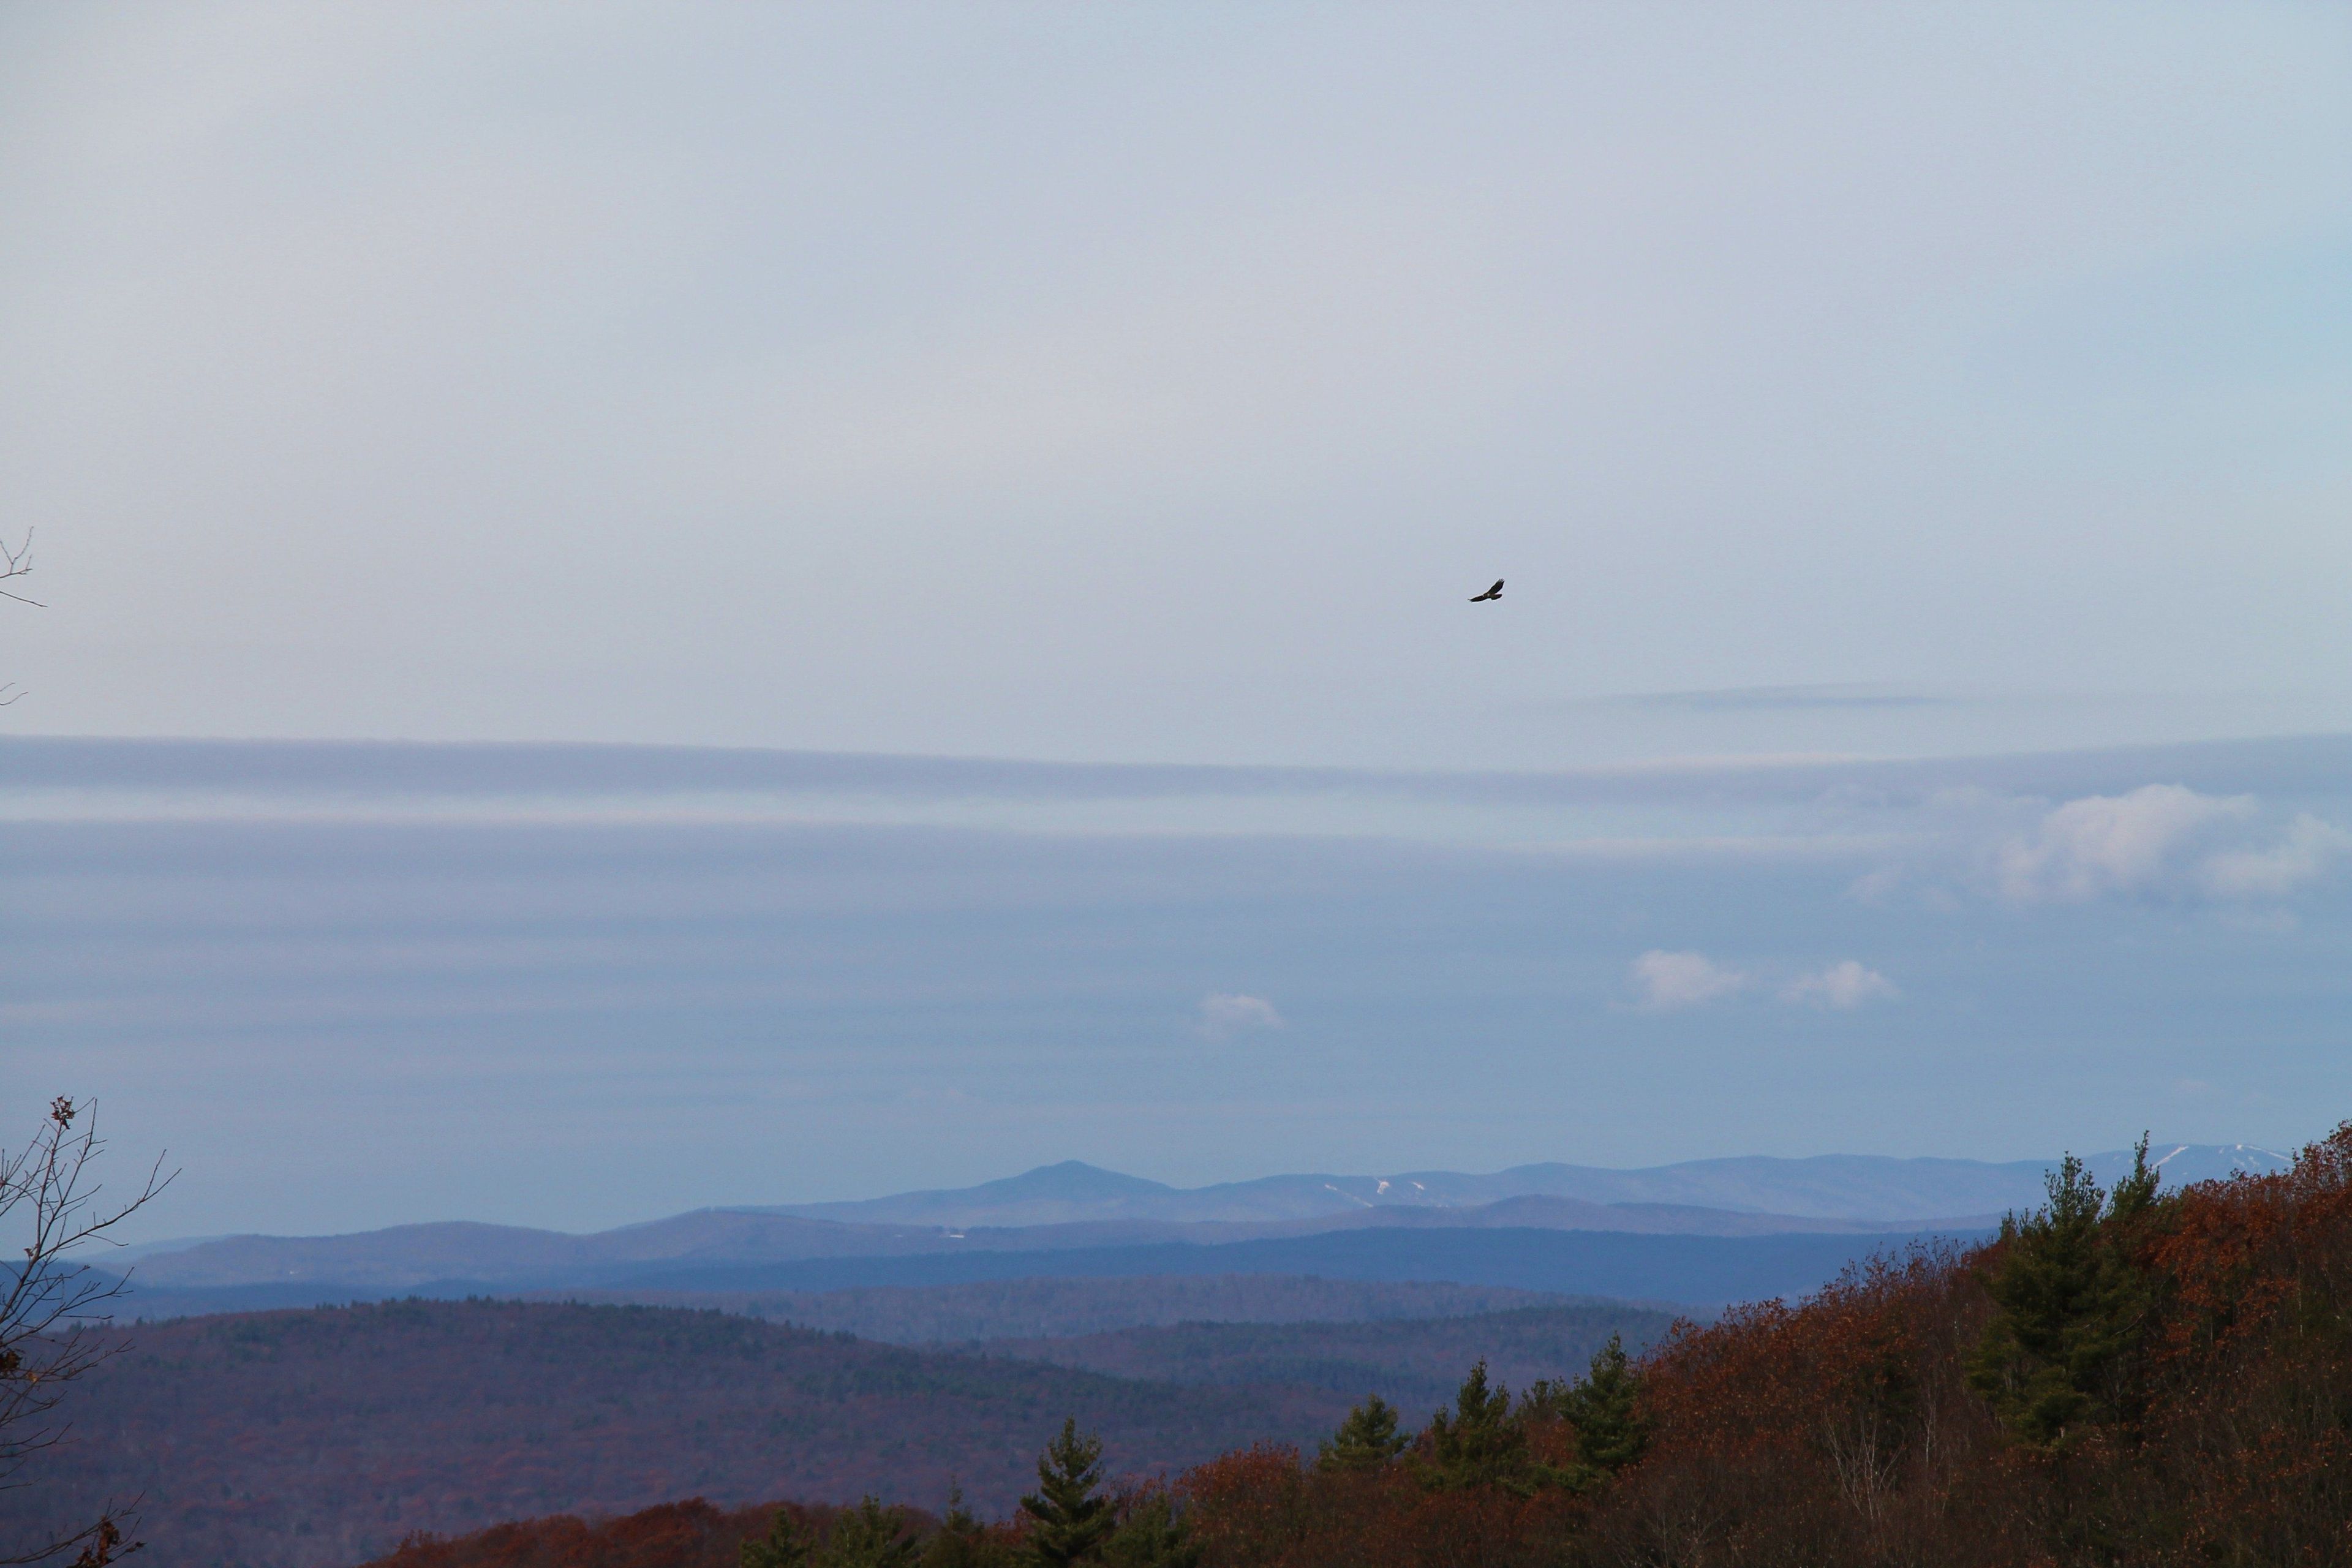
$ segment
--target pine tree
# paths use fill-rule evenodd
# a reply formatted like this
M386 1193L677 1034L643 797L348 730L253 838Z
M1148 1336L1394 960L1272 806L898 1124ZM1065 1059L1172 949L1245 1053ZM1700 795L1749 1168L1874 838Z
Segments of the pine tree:
M2135 1147L2134 1171L2120 1182L2109 1196L2106 1217L2109 1222L2133 1226L2156 1206L2160 1178L2158 1172L2147 1165L2148 1134L2144 1131L2142 1138Z
M1431 1462L1423 1479L1439 1487L1453 1489L1496 1484L1521 1491L1533 1489L1524 1426L1512 1417L1509 1390L1498 1384L1490 1384L1486 1362L1478 1362L1457 1394L1454 1413L1437 1412L1430 1425Z
M1021 1499L1021 1507L1035 1522L1030 1541L1038 1562L1046 1568L1065 1568L1068 1564L1093 1560L1116 1522L1108 1501L1096 1494L1101 1480L1099 1438L1079 1435L1071 1417L1038 1460L1039 1491Z
M1375 1394L1353 1408L1331 1438L1319 1445L1318 1468L1328 1471L1364 1471L1381 1468L1408 1447L1408 1439L1399 1433L1399 1412Z
M2005 1217L1996 1262L1984 1281L1997 1309L1968 1365L1968 1380L2018 1436L2040 1447L2060 1447L2086 1425L2136 1419L2140 1404L2136 1386L2139 1345L2155 1304L2155 1283L2133 1258L2136 1244L2158 1207L2156 1173L2147 1167L2145 1135L2136 1150L2135 1168L2109 1197L2071 1153L2047 1179L2048 1204L2026 1218Z
M811 1553L811 1542L790 1508L780 1506L775 1512L767 1537L762 1541L744 1541L738 1551L741 1568L808 1568Z
M919 1558L921 1568L1016 1568L1016 1554L1001 1536L994 1535L967 1509L960 1487L951 1487L941 1525L928 1541Z
M1103 1545L1099 1559L1108 1568L1198 1568L1202 1553L1165 1492L1155 1491L1133 1503Z
M814 1568L908 1568L915 1561L919 1550L914 1541L904 1534L904 1520L897 1509L886 1509L869 1493L855 1510L845 1510L835 1518L824 1548L814 1557Z
M1621 1334L1612 1333L1606 1345L1592 1357L1587 1377L1559 1396L1556 1410L1576 1431L1580 1461L1590 1469L1608 1475L1639 1459L1647 1447L1648 1425L1640 1408L1640 1372L1623 1349Z

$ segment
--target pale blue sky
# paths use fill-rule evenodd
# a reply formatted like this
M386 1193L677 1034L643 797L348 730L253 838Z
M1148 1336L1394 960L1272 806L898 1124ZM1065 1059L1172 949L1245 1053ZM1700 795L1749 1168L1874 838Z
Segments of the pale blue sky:
M2352 726L2352 13L2325 5L1606 6L82 6L23 4L0 20L0 485L14 526L38 526L47 615L0 625L8 673L42 695L8 721L33 732L603 739L1109 760L1546 765L1665 752L1824 748L1895 753L2277 732ZM1816 684L1937 696L1936 714L1843 707L1788 722L1643 721L1576 704L1632 694ZM1506 602L1470 612L1460 601L1500 574Z

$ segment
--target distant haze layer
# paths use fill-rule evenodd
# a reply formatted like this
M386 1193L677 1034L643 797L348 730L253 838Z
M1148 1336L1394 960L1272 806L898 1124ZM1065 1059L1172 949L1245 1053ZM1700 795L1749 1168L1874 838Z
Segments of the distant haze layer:
M1288 1172L1490 1172L1547 1163L1622 1169L1717 1156L1853 1153L2038 1162L2135 1139L2293 1149L2352 1110L2352 740L2324 738L1987 759L1671 764L1538 774L1097 767L646 749L0 741L0 939L11 963L0 1079L11 1104L93 1093L121 1159L165 1151L188 1173L135 1236L322 1233L455 1218L587 1232L700 1207L836 1202L970 1183L1073 1158L1186 1188ZM1820 1209L1791 1191L1733 1202L1698 1188L1561 1194L1887 1219L1980 1214L2019 1200Z

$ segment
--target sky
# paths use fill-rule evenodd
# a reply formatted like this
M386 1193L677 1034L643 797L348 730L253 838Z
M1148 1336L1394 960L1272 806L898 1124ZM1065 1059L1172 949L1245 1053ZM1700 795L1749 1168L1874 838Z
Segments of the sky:
M0 532L34 538L33 607L1 603L1 1092L27 1105L84 1080L132 1145L184 1150L190 1173L166 1229L313 1228L455 1215L588 1226L703 1203L853 1196L1080 1156L1175 1181L1342 1168L1856 1150L2021 1157L2158 1136L2297 1142L2352 1110L2343 1080L2352 614L2352 12L2315 5L940 5L85 6L20 3L0 19Z
M968 1184L1073 1157L1183 1185L1286 1172L1488 1171L1544 1159L1625 1167L1730 1154L1869 1153L2032 1160L2157 1140L2297 1147L2352 1112L2352 736L1964 759L1665 763L1482 773L1029 763L651 748L0 739L0 949L9 959L0 1079L14 1104L65 1086L96 1097L119 1151L167 1150L184 1175L143 1235L312 1232L451 1217L590 1229L711 1205L799 1202Z
M2352 447L2352 21L2339 6L89 6L17 4L0 26L0 487L16 531L35 527L47 615L0 633L42 732L625 741L1118 761L1534 766L1769 743L1756 729L1584 711L1597 701L1818 689L1849 701L1800 727L1810 747L1903 752L2265 733L2351 724ZM1500 575L1507 596L1472 614L1462 601Z

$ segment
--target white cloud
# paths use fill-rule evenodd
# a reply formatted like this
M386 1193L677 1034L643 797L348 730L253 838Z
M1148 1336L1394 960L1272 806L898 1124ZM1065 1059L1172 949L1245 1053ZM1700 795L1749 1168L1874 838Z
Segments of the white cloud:
M1839 1010L1851 1010L1874 1000L1891 1000L1900 995L1899 988L1883 973L1850 958L1790 981L1780 993L1783 1001L1810 1004Z
M2352 834L2307 813L2297 815L2281 841L2266 848L2240 848L2209 854L2198 866L2198 881L2206 891L2221 898L2282 897L2326 873L2336 861L2352 852Z
M2151 890L2173 876L2198 838L2217 824L2251 817L2256 809L2251 796L2214 797L2175 784L2150 784L2117 796L2093 795L2066 803L2047 813L2034 831L2012 837L1999 845L1993 855L1994 878L2000 896L2015 903L2084 902L2109 894Z
M1201 1032L1211 1038L1223 1038L1240 1031L1282 1028L1285 1021L1269 999L1238 994L1213 994L1202 998L1199 1006Z
M2266 823L2252 795L2210 796L2178 784L2151 784L2120 795L2085 796L2052 808L2033 826L1998 840L1990 854L1991 881L2000 896L2013 903L2080 903L2116 894L2172 893L2238 900L2282 898L2326 875L2352 852L2352 834L2309 813L2299 814L2281 831Z
M2246 907L2285 899L2352 865L2352 831L2312 813L2270 809L2254 795L2212 795L2179 784L2158 784L2061 801L1983 791L1945 791L1926 801L1909 837L1849 883L1848 897L1864 903L1919 902L1950 908L1960 895L1990 896L2017 906L2083 904L2119 896L2239 905L2226 917L2240 923L2256 918Z
M1653 950L1639 956L1631 966L1631 978L1643 994L1642 1006L1664 1012L1697 1005L1743 989L1750 978L1743 972L1719 965L1698 952Z

